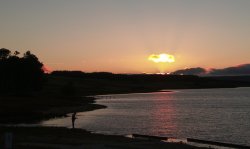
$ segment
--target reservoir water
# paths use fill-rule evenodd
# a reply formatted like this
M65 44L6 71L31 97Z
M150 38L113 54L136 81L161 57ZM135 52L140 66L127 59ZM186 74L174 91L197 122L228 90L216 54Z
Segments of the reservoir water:
M139 93L133 94L124 94L104 96L98 96L97 104L105 105L109 108L86 112L77 113L78 117L76 121L76 127L86 129L91 131L109 134L121 134L123 135L135 133L150 135L164 136L178 138L185 138L189 137L193 138L232 143L246 145L250 145L250 88L231 88L229 89L199 89L177 90L170 92ZM71 127L71 120L70 117L54 119L42 122L42 125L51 126L58 126Z

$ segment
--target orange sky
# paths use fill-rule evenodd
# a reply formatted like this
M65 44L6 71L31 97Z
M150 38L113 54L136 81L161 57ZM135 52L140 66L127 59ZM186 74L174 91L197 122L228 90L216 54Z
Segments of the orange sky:
M89 72L96 71L107 71L117 73L136 73L147 72L152 73L159 72L164 66L164 71L168 72L183 68L192 67L219 68L241 64L249 63L250 57L250 8L250 1L244 0L235 1L231 0L209 1L191 0L139 0L135 1L131 0L124 1L108 0L77 0L73 1L59 0L47 0L41 1L24 0L20 1L0 1L1 34L0 41L1 48L17 49L21 52L30 50L39 57L42 62L53 70L80 70ZM147 60L148 55L166 53L174 55L176 59L175 63L160 65Z

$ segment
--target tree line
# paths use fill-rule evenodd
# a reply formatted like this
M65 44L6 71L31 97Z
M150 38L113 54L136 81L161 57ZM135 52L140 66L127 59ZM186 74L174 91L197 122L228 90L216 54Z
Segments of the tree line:
M0 51L0 92L5 93L21 93L27 91L27 92L41 89L43 82L44 71L43 70L43 65L39 60L36 55L33 54L29 51L25 52L22 56L20 56L20 52L16 51L13 54L9 49L1 48Z

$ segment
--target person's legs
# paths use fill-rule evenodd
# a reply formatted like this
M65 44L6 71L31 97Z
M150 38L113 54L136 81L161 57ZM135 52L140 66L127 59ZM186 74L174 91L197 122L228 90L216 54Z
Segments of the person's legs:
M72 128L76 128L74 126L74 120L72 120Z

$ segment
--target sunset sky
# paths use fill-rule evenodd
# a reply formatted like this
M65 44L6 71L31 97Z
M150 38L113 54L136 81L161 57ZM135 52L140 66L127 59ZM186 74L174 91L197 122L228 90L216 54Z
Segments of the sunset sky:
M180 69L193 67L216 68L220 68L242 64L250 63L250 0L39 0L0 0L0 48L5 48L22 52L28 50L37 55L42 62L52 70L80 70L88 72L99 71L107 71L117 73L136 73L147 72L152 73L159 72L164 66L164 71L168 72ZM175 56L175 63L158 64L148 60L148 56L152 54L160 54L167 53Z

